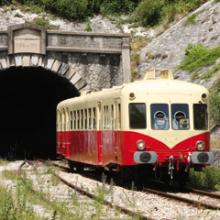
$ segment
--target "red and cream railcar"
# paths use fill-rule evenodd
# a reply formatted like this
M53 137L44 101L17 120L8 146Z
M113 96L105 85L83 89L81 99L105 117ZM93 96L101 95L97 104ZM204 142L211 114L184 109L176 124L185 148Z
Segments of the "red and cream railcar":
M152 79L138 81L109 89L105 89L99 92L88 93L81 96L63 101L57 105L57 153L73 163L79 163L105 167L133 167L139 165L153 166L156 171L159 168L167 168L169 174L173 177L173 173L182 170L187 171L189 167L200 168L207 164L211 163L213 159L213 155L209 150L208 109L208 92L206 88L195 84L174 80L170 77L166 78Z

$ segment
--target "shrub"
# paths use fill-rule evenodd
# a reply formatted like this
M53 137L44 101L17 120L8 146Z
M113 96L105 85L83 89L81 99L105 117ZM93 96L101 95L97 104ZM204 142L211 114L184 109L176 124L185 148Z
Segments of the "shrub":
M210 91L210 118L211 124L215 124L213 123L217 121L220 122L220 82L216 84Z
M159 23L161 19L162 11L163 5L164 7L165 0L143 0L138 6L134 14L134 20L141 23L144 26L151 26L155 25Z
M101 12L104 14L110 15L113 14L121 14L119 13L127 14L133 11L139 2L139 0L126 0L122 1L114 0L105 0L101 5Z
M193 187L205 189L214 190L219 190L220 188L220 169L215 167L206 167L203 172L199 172L192 170L190 170L190 178L189 176L190 181L190 185Z
M187 17L187 19L185 23L185 25L192 24L196 24L197 13L196 13L192 14L192 15Z
M203 45L199 44L194 45L190 44L187 48L185 53L185 57L183 61L181 63L179 67L180 69L185 70L191 72L197 71L203 67L213 64L214 64L218 57L219 59L220 55L220 47L213 48L209 49L210 48L205 48Z

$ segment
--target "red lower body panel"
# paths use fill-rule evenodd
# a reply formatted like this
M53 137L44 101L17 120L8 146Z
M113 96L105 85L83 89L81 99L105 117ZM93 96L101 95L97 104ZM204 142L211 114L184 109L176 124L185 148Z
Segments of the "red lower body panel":
M105 166L111 164L118 164L124 166L132 165L136 165L134 158L134 154L137 150L136 144L137 140L144 140L146 144L146 151L152 151L156 152L157 156L157 160L158 165L162 165L167 162L169 157L172 156L181 163L187 163L187 159L190 154L191 153L196 150L196 142L199 140L205 142L206 146L205 151L209 151L209 132L194 136L182 141L170 149L168 146L158 140L147 135L135 132L127 131L68 131L66 132L57 132L57 153L64 156L66 158L71 160L85 163L95 165Z

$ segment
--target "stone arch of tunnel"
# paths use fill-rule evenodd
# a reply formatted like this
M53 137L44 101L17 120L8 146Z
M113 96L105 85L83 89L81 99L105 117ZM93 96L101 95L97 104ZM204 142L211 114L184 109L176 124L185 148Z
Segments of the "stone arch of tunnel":
M54 158L56 153L56 106L59 101L76 96L79 96L79 92L75 86L67 79L51 71L41 67L11 67L0 72L0 142L0 156L3 157L19 159L28 158Z

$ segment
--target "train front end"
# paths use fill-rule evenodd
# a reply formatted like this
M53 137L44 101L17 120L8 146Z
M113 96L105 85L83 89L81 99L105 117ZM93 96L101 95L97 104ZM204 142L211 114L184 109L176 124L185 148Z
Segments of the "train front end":
M123 143L123 152L128 152L124 154L124 163L128 165L145 165L149 167L163 175L168 176L171 180L176 176L181 176L188 174L189 168L193 167L197 170L200 170L207 165L211 164L213 160L213 154L210 150L208 118L208 92L206 88L195 84L174 80L159 79L157 80L148 80L137 83L132 87L128 87L124 93L126 97L123 104L124 112L127 110L127 114L123 116L126 122L124 126Z

